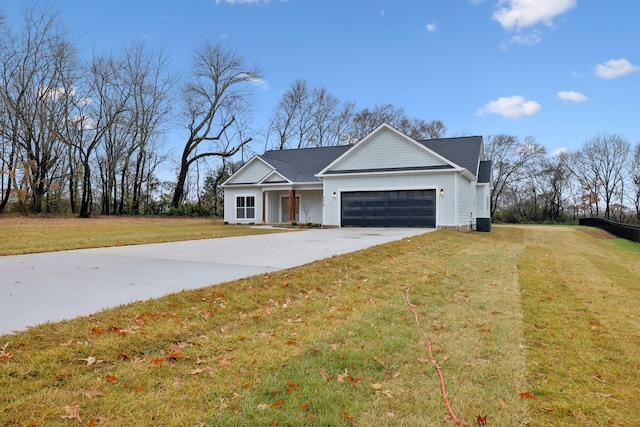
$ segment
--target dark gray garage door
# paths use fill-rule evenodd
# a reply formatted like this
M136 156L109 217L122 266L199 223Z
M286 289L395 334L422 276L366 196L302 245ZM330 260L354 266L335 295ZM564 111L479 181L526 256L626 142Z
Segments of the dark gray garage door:
M341 226L384 227L418 227L435 228L436 222L436 190L399 190L397 191L375 191L345 192L341 193Z

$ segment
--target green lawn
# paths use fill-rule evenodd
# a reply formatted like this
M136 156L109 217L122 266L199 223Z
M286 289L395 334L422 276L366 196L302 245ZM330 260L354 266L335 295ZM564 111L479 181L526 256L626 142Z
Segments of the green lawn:
M487 418L487 426L578 426L633 425L639 419L640 359L640 252L637 245L623 245L582 227L494 226L492 233L460 233L443 230L316 262L302 267L133 304L75 320L36 327L24 333L0 337L0 425L93 426L233 426L272 425L345 426L354 425L423 426L454 425L441 394L441 385L426 347L425 336L430 340L437 363L441 366L453 412L465 425L478 425L478 416ZM417 325L404 293L407 289L421 327Z
M74 249L116 246L213 238L265 233L282 231L284 230L264 227L251 227L243 225L226 225L220 220L201 218L173 218L102 216L85 219L75 218L33 218L0 216L0 233L2 240L0 247L0 256Z

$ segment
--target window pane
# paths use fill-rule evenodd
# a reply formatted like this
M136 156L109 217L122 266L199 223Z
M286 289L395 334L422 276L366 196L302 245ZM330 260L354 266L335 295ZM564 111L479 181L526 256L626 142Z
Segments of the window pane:
M246 197L246 206L249 207L255 207L255 197L251 196L247 196L249 197Z
M237 208L241 208L245 206L245 198L243 197L237 197L236 200L236 204Z
M244 208L241 207L237 208L236 217L236 218L240 219L244 219L245 217L245 213Z
M255 208L251 207L248 207L246 210L246 218L249 219L254 219L255 217Z

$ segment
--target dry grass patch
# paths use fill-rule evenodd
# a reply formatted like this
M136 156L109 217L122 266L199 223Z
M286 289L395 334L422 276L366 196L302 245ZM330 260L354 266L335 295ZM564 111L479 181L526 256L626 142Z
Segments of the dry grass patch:
M85 219L75 218L42 218L7 216L0 216L0 231L3 240L0 249L0 255L10 255L64 250L165 242L223 237L283 231L269 228L261 228L236 225L224 225L222 220L201 218L117 217L102 216Z
M623 245L628 249L620 249L615 240L603 240L568 227L522 228L527 245L518 265L520 271L528 348L529 377L534 398L531 402L537 421L536 425L571 426L633 425L640 416L637 399L640 388L640 312L637 305L640 300L640 252L637 245Z
M570 227L496 227L492 233L460 233L440 231L309 264L302 267L137 303L67 322L45 325L0 339L4 345L0 362L0 425L188 426L325 425L453 426L444 404L439 381L418 328L403 296L407 289L445 377L449 398L458 417L469 425L478 425L476 416L487 416L487 426L630 425L640 416L636 403L640 362L639 272L638 253L613 246L612 240L595 239Z

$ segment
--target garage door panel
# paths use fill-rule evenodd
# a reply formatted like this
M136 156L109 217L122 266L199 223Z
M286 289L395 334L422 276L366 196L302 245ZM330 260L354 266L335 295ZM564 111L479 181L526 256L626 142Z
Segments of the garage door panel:
M435 218L436 190L397 190L395 191L345 192L341 193L342 226L400 227L435 227Z

